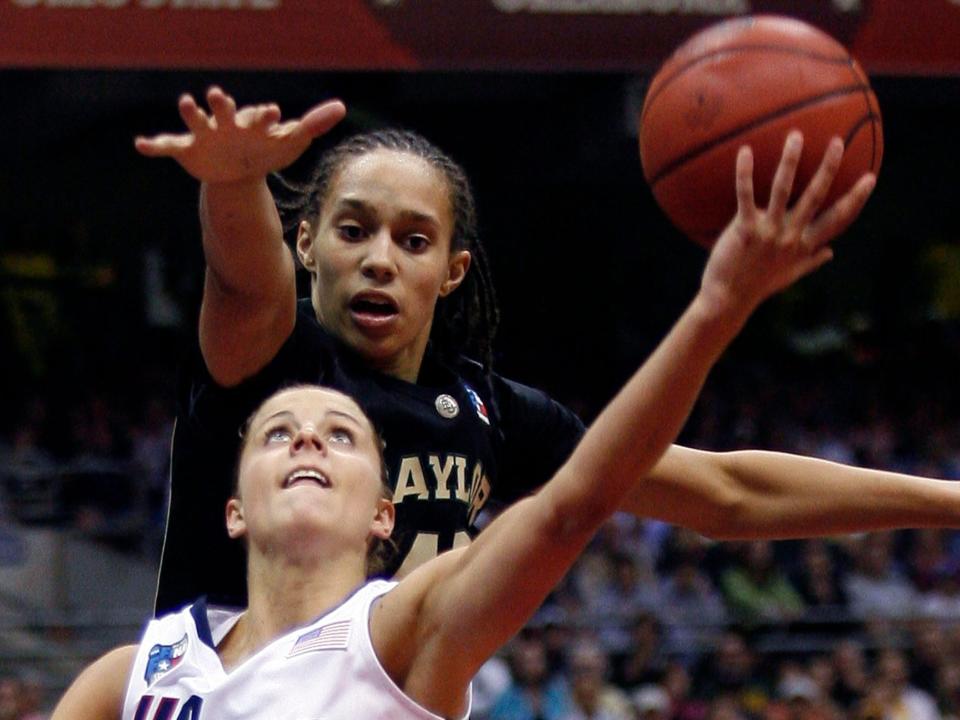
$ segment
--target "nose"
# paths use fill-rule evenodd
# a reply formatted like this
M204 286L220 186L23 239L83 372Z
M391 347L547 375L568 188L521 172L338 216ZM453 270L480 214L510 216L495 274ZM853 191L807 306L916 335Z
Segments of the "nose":
M371 237L367 245L367 251L362 259L361 270L363 276L379 283L387 283L395 277L397 272L394 254L396 248L388 228L383 228Z
M325 445L315 426L308 423L298 429L290 446L291 453L295 453L307 450L315 450L321 452L325 452Z

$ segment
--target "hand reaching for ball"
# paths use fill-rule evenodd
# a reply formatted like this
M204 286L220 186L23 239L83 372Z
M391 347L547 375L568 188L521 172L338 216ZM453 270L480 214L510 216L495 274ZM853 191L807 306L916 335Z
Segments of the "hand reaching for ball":
M749 146L740 147L736 163L737 214L717 240L703 273L702 290L721 307L735 306L749 313L763 300L829 261L834 256L829 243L857 217L873 189L876 178L872 173L866 173L844 194L827 207L823 207L843 157L843 142L835 137L828 145L817 170L794 204L788 207L803 149L803 138L801 132L793 131L788 134L772 184L769 205L765 208L757 207L754 195L753 154Z

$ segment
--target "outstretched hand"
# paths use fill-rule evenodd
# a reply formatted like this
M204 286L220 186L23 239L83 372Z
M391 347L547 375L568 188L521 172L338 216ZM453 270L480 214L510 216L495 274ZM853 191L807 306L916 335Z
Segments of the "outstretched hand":
M772 185L768 207L763 209L756 207L753 184L753 154L748 146L740 148L736 164L737 215L722 233L712 251L703 275L702 288L719 302L730 303L749 312L765 299L829 261L834 256L829 243L855 219L865 204L875 184L875 175L868 173L861 177L850 190L822 213L821 207L840 166L844 148L840 138L834 138L829 145L818 169L794 205L787 208L803 146L802 134L793 130L787 138Z
M210 113L199 106L191 95L185 94L179 100L178 109L188 131L180 134L161 134L151 137L136 137L135 148L148 157L171 157L199 181L210 183L223 183L263 177L290 165L303 153L314 139L326 132L344 117L346 110L340 101L328 101L313 108L298 119L281 122L281 111L275 103L243 107L238 110L234 99L218 87L211 87L206 95Z

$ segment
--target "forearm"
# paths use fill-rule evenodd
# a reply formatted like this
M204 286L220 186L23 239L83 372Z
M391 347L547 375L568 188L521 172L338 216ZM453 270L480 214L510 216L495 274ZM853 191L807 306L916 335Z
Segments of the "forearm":
M261 179L231 183L202 184L200 208L204 253L207 266L199 326L201 350L211 375L222 385L232 385L254 374L269 362L293 329L296 313L296 283L293 256L284 242L279 215L265 180Z
M292 269L291 253L284 243L282 225L275 203L264 178L225 183L202 183L200 195L200 214L204 255L208 271L208 285L215 283L219 292L249 295L266 295L275 289L278 279Z
M892 472L866 469L791 454L761 451L713 453L673 447L647 477L638 482L622 506L624 510L682 525L717 539L786 538L832 535L858 531L912 527L939 527L960 525L960 484L951 481L916 477Z

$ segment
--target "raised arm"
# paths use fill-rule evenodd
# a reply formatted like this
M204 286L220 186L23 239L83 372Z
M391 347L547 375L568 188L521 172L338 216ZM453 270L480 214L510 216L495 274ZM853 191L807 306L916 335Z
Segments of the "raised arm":
M129 676L136 653L136 646L124 646L108 653L90 665L76 678L55 708L49 720L120 720Z
M960 525L960 483L850 466L834 462L785 453L752 450L723 453L705 452L673 445L647 477L637 482L620 509L690 528L715 539L779 539L840 534L849 532L914 527L947 527Z
M335 125L346 114L342 103L333 101L317 106L298 119L280 122L281 111L275 103L237 109L233 98L214 86L206 93L210 113L205 112L189 94L179 98L179 112L189 132L135 139L138 151L150 157L171 157L201 183L200 212L206 270L200 321L200 345L211 376L221 385L233 385L256 372L269 362L293 329L296 309L295 267L293 257L285 244L279 215L265 179L268 174L288 166L301 155L313 139Z
M873 178L865 178L834 207L817 216L818 209L840 162L842 147L838 140L829 148L820 169L791 212L786 206L801 150L800 136L792 135L787 141L767 211L755 208L752 186L752 155L744 148L737 161L738 215L718 241L707 264L699 292L665 339L592 425L569 460L537 495L517 503L490 525L470 547L423 566L384 599L373 618L374 637L386 668L411 696L435 710L452 715L460 709L462 690L483 661L522 626L566 571L601 523L617 508L638 477L645 476L679 432L712 365L761 301L830 259L829 242L846 213L858 211L872 188Z

